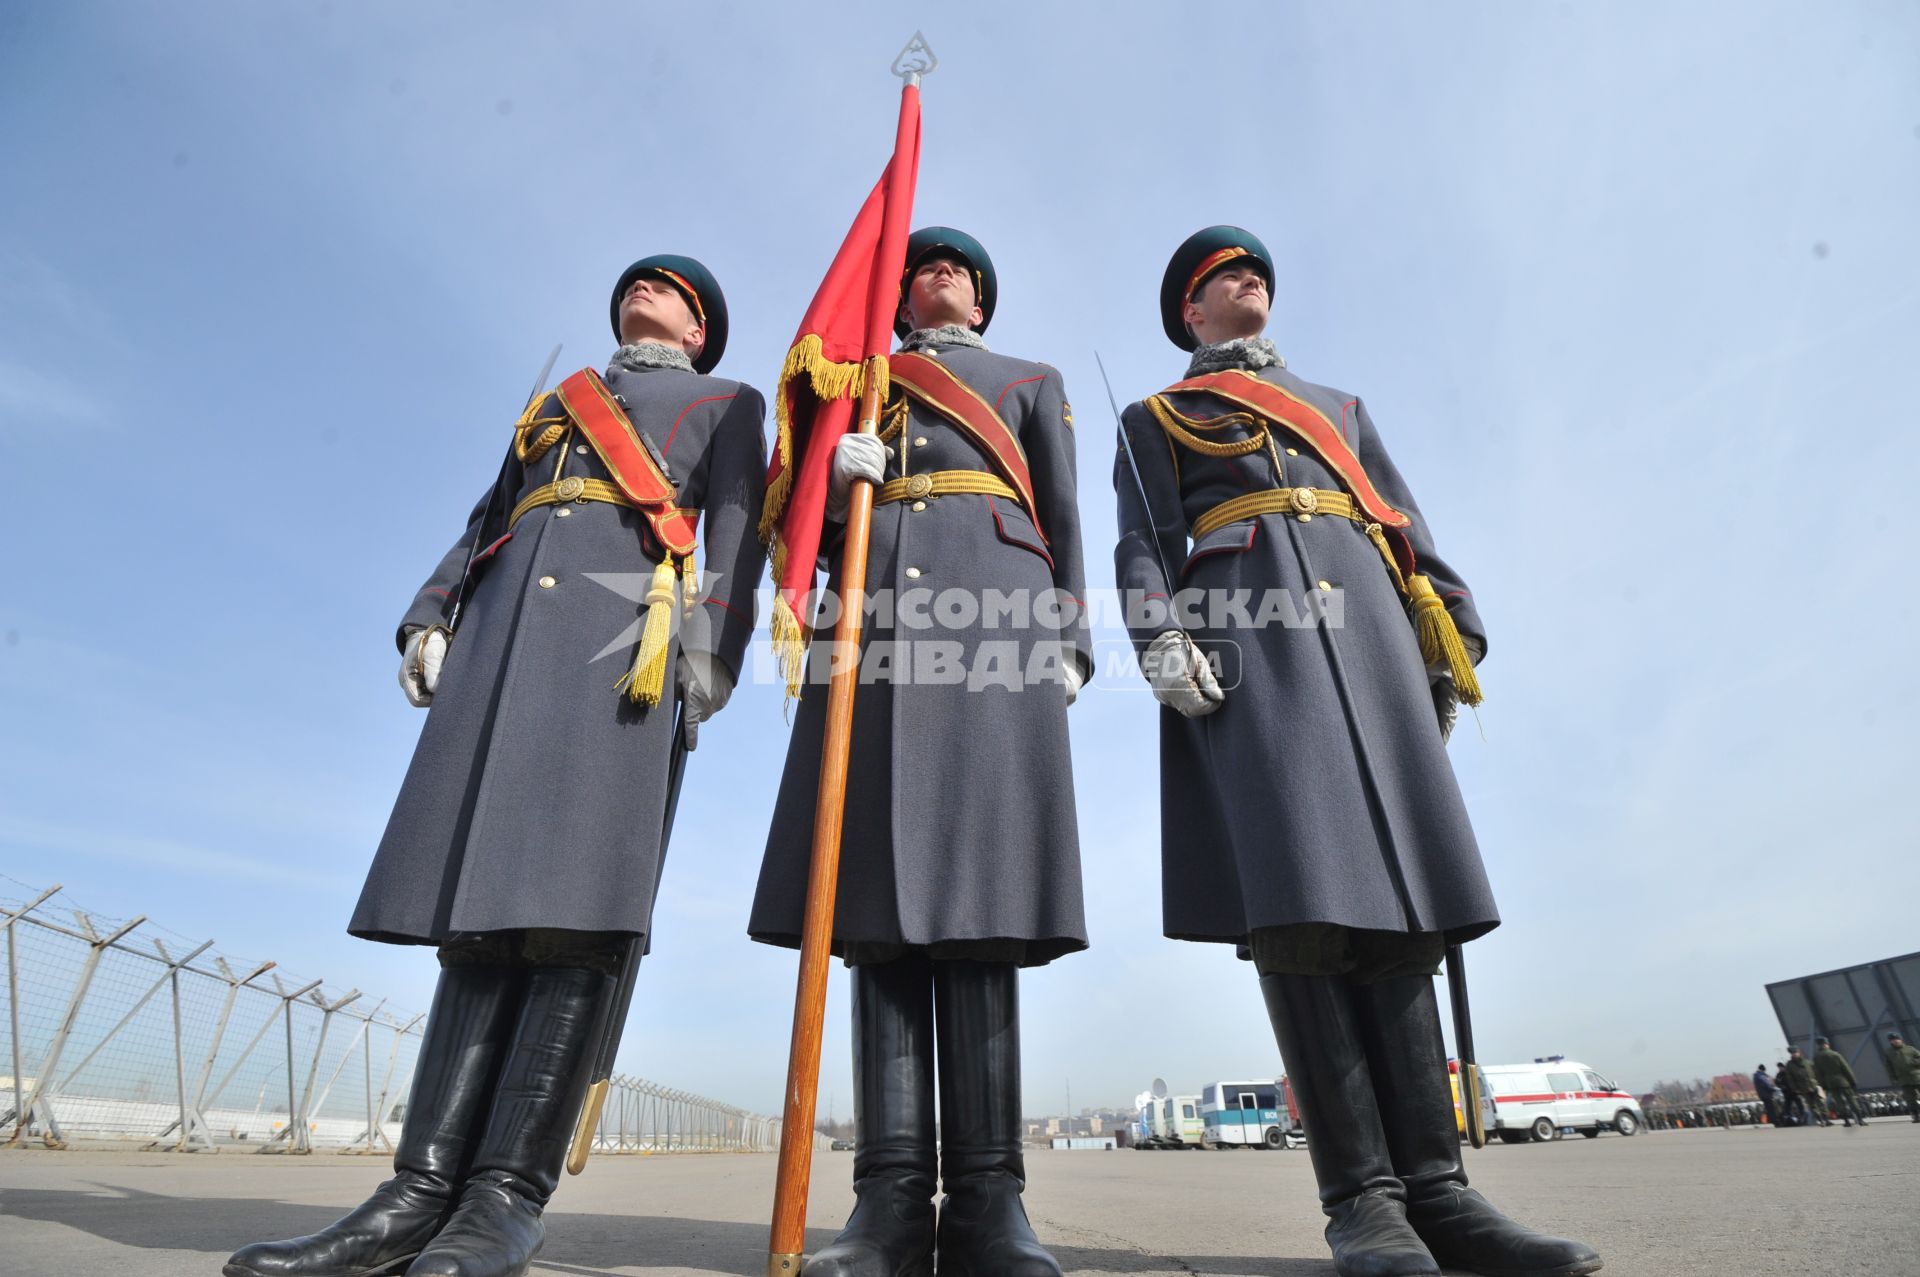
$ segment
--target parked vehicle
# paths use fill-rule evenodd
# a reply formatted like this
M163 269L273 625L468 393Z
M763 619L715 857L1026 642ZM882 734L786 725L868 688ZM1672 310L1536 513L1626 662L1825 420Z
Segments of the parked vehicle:
M1206 1084L1200 1095L1203 1147L1218 1148L1244 1147L1277 1149L1300 1147L1304 1141L1290 1089L1283 1080L1272 1082L1218 1082Z
M1164 1133L1165 1147L1178 1148L1200 1148L1204 1140L1205 1126L1199 1110L1200 1098L1197 1094L1184 1096L1167 1096L1159 1102L1161 1107L1159 1127Z
M1493 1093L1483 1066L1475 1065L1475 1070L1479 1076L1480 1107L1483 1128L1490 1138L1496 1130L1497 1114ZM1448 1060L1449 1079L1456 1115L1457 1130L1463 1139L1467 1137L1466 1114L1462 1091L1458 1060Z
M1482 1071L1492 1093L1496 1114L1493 1130L1506 1143L1545 1142L1576 1131L1587 1138L1596 1138L1602 1131L1613 1130L1627 1137L1636 1134L1645 1124L1644 1114L1634 1097L1585 1064L1550 1055L1528 1064L1484 1065Z

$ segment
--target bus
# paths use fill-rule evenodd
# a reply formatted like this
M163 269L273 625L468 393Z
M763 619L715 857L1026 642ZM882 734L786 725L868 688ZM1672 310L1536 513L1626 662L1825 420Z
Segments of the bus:
M1203 1128L1202 1142L1204 1147L1223 1148L1241 1147L1279 1149L1299 1146L1298 1120L1289 1094L1283 1097L1284 1081L1244 1082L1221 1081L1207 1084L1201 1092L1200 1106Z

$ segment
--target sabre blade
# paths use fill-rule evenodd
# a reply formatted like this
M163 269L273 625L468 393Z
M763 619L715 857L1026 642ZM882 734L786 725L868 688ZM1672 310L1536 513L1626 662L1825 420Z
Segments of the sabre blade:
M1159 526L1148 496L1143 477L1102 358L1096 349L1095 354L1115 422L1143 510L1149 525L1149 537L1170 596L1175 582L1169 568L1159 536Z

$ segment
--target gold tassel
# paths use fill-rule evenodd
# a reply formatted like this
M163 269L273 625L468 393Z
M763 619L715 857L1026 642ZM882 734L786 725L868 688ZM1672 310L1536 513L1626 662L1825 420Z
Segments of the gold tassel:
M1453 677L1460 701L1472 706L1480 704L1483 696L1470 656L1449 612L1425 575L1415 574L1408 577L1408 594L1414 609L1414 620L1422 658L1430 668L1444 659Z
M632 668L615 684L615 691L624 691L630 701L649 707L658 705L662 697L670 640L672 614L675 602L675 573L672 559L670 555L657 565L645 600L648 610Z

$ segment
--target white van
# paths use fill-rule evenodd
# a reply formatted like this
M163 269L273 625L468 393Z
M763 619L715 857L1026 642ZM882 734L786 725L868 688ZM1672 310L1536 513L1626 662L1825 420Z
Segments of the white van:
M1634 1097L1588 1066L1555 1055L1526 1064L1481 1065L1495 1104L1495 1134L1504 1142L1548 1141L1576 1131L1587 1138L1596 1138L1603 1130L1613 1130L1627 1137L1636 1134L1644 1124L1644 1114Z

